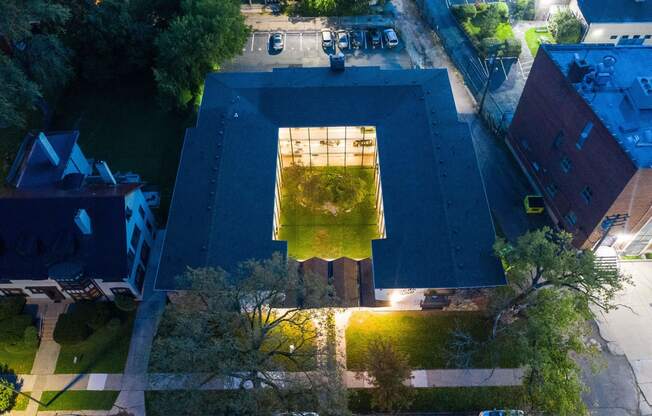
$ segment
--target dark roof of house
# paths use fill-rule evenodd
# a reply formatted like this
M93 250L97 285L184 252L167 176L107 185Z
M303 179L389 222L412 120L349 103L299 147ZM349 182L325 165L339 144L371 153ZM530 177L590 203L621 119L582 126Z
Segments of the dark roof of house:
M7 183L14 187L31 187L48 186L60 180L70 158L73 149L78 139L79 135L79 131L68 131L64 132L48 132L47 139L58 155L61 161L57 167L53 167L42 148L36 145L38 137L38 133L29 133L23 141L7 177Z
M446 70L381 70L375 67L358 67L335 73L327 68L278 69L268 73L219 73L208 76L196 127L187 130L176 182L157 282L158 289L176 289L174 278L188 267L218 266L230 271L241 261L252 258L268 258L275 251L287 252L287 242L272 240L278 137L279 127L351 126L376 125L387 238L371 242L375 288L475 287L499 285L505 282L504 273L491 251L495 236L487 201L468 128L458 121Z
M647 0L643 1L629 0L578 0L578 5L585 19L589 23L613 23L636 22L652 22L652 1Z
M86 276L108 280L122 280L128 275L127 264L125 214L125 196L136 189L139 185L125 185L93 187L70 191L54 190L23 191L4 188L0 194L0 277L8 279L46 279L64 264L80 266ZM73 220L78 209L85 209L91 220L92 234L83 236Z

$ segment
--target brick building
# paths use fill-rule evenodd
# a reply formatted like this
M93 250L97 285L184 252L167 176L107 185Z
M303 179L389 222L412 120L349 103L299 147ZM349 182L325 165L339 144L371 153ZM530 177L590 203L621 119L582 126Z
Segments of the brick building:
M559 226L573 233L577 247L593 248L601 237L603 220L607 215L628 214L629 218L624 226L613 229L605 243L628 255L637 255L649 250L652 232L652 48L581 44L577 45L544 45L537 56L523 92L510 128L507 142L534 186L545 196L548 213Z

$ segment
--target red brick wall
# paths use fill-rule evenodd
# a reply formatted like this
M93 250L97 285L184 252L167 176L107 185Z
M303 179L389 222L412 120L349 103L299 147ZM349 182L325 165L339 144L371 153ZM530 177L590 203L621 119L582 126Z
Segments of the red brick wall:
M536 58L509 130L508 139L520 159L539 186L555 216L561 219L563 227L575 235L574 244L579 247L587 247L597 240L594 235L590 242L589 237L599 226L605 215L615 209L621 209L624 200L637 200L636 205L645 205L644 201L637 201L641 190L634 190L626 196L622 192L638 170L589 106L552 61L543 49ZM581 151L576 148L577 141L588 120L593 122L594 126ZM571 209L579 219L573 228L562 219ZM581 192L587 184L594 191L590 205L581 197ZM563 172L560 162L564 156L572 161L572 170L568 173ZM544 188L553 181L558 187L557 195L552 199ZM555 138L561 130L564 134L564 140L558 150L554 145ZM539 164L540 169L535 171L533 163ZM644 199L649 200L649 192ZM527 147L523 142L524 138L527 142Z

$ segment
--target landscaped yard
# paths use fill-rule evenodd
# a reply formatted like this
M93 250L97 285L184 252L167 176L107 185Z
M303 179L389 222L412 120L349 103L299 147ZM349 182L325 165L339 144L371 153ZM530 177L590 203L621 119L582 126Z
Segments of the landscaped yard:
M389 312L354 312L350 318L346 333L347 369L352 370L362 370L367 343L375 337L393 340L399 350L405 352L409 357L410 365L415 369L455 368L455 363L450 355L450 345L452 332L457 329L464 330L479 342L486 340L490 333L492 323L481 314L472 312L411 311ZM518 367L517 357L509 353L509 343L493 364L488 348L481 348L473 358L472 366L478 368L490 368L494 366L508 368Z
M7 373L26 374L30 373L38 346L39 341L38 336L38 330L34 324L34 318L25 305L25 298L21 297L0 297L0 373Z
M12 370L17 374L29 374L31 370L38 347L30 347L22 345L21 346L9 345L0 342L0 367L5 366Z
M435 409L439 411L458 412L465 412L470 411L475 412L488 409L516 409L523 408L526 401L525 391L523 387L460 387L456 388L422 388L414 389L415 399L411 406L406 410L414 412L431 412ZM371 399L369 389L349 390L349 409L357 413L364 414L371 413Z
M531 52L533 57L536 57L539 48L542 43L555 43L554 39L551 33L545 28L529 28L525 33L525 39L528 47Z
M170 202L186 126L191 126L194 116L164 111L159 106L156 100L156 93L151 81L144 80L121 84L101 90L87 85L74 87L60 101L53 128L60 130L80 129L79 143L86 157L106 161L114 172L134 172L141 175L142 180L158 187L161 193L161 206L158 215L160 221L165 222Z
M75 391L69 390L64 392L54 391L44 391L40 400L48 406L39 405L39 410L46 411L65 411L88 410L110 410L118 397L119 391Z
M511 57L520 55L520 43L515 37L511 26L509 22L509 9L506 3L502 2L496 2L492 3L483 3L456 5L451 8L453 14L476 49L482 55L487 56L497 53L502 56L507 56Z
M99 329L79 344L67 345L62 345L56 367L55 373L59 374L82 373L119 373L123 372L129 349L133 324L133 315L116 330L106 327ZM73 363L77 356L77 364Z
M290 180L284 180L282 189L281 212L281 225L278 239L288 241L288 252L291 257L302 260L315 256L328 259L338 258L344 256L356 259L370 257L371 253L371 240L379 237L376 222L376 211L374 205L375 199L373 169L347 167L346 172L362 180L365 194L364 200L349 211L341 210L334 214L327 210L316 210L299 203L297 199L297 185ZM312 169L322 173L343 171L344 168L334 167Z

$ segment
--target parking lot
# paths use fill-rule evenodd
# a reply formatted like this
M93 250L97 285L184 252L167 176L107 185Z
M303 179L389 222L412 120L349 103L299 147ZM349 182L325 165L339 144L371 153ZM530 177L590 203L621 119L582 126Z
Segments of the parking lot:
M338 47L326 49L322 47L321 31L282 32L284 46L282 51L274 51L271 45L271 37L274 32L255 32L250 36L242 50L242 55L238 57L231 63L224 65L224 70L231 71L267 71L277 67L313 67L329 65L329 54L336 52L345 53L347 66L378 66L389 69L411 68L411 62L405 50L403 42L399 40L398 46L389 48L383 36L379 45L373 46L369 29L347 30L349 41L354 30L359 32L360 44L358 48L352 47L349 42L349 47L342 49ZM332 29L333 39L336 44L336 30Z

